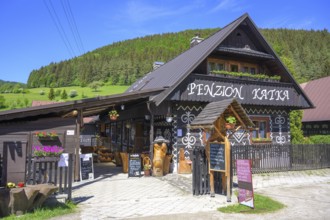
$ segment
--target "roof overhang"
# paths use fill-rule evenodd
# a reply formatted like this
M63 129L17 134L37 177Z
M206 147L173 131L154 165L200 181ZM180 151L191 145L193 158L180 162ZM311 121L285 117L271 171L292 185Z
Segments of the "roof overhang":
M44 117L48 115L55 115L63 117L74 117L73 113L72 115L73 110L77 110L81 111L84 117L96 115L100 114L105 111L110 107L114 105L124 104L128 102L143 100L148 101L150 97L156 95L164 89L154 89L152 90L147 90L135 92L125 93L108 96L102 96L94 98L72 101L46 105L12 110L4 111L0 112L0 122L31 117Z

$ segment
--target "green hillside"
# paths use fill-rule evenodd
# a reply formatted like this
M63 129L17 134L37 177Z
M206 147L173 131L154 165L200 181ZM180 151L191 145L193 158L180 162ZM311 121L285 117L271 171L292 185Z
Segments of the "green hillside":
M56 101L61 102L65 101L80 100L86 98L93 98L99 96L103 96L115 94L122 93L129 87L127 86L123 86L105 85L96 89L96 90L89 87L82 87L78 86L66 87L54 88L54 99L51 101ZM0 94L0 111L22 108L31 106L33 100L42 101L49 101L50 88L41 87L43 88L35 88L24 90L26 92L14 93L6 93ZM66 98L62 96L64 89L67 94Z
M176 33L159 34L115 43L95 50L73 59L57 63L52 63L37 70L32 71L28 80L27 85L32 88L39 87L52 87L78 85L83 86L87 85L91 82L98 80L115 85L130 85L138 78L151 71L153 62L158 61L166 62L189 48L190 39L197 33L206 38L215 32L220 29L205 29L201 30L188 30ZM327 30L319 31L314 31L279 29L263 29L261 32L293 73L299 83L329 75L330 57L330 35Z

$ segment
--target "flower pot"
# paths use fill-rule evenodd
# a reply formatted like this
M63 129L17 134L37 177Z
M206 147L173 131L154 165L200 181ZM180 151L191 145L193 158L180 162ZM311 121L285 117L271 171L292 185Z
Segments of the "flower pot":
M58 136L40 136L42 137L38 137L39 141L45 141L54 140L58 139Z
M117 116L113 115L108 116L111 118L109 119L113 121L117 120Z
M235 124L231 123L225 123L225 128L228 130L233 130L235 128Z
M151 170L150 169L148 170L144 170L144 176L151 176Z

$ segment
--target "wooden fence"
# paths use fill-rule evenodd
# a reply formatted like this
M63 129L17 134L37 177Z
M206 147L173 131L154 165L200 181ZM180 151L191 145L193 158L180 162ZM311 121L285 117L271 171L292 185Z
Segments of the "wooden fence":
M58 194L67 194L70 201L72 197L73 168L74 164L74 154L69 154L68 162L68 166L62 167L58 167L58 161L41 161L37 160L30 154L27 159L27 168L26 185L32 185L46 183L51 183L59 187Z
M318 169L330 167L330 145L322 144L320 145L257 145L235 146L231 146L232 168L232 173L236 176L236 159L252 159L252 173L261 173L285 171L296 170ZM201 195L208 194L210 190L209 185L208 163L205 154L204 148L200 147L196 147L193 151L193 181L192 186L194 195ZM215 178L215 189L221 190L221 178L219 172L215 172Z
M320 144L322 145L259 145L237 146L232 146L232 161L233 171L236 175L236 159L252 159L252 173L261 173L282 171L295 170L317 169L330 167L330 145Z

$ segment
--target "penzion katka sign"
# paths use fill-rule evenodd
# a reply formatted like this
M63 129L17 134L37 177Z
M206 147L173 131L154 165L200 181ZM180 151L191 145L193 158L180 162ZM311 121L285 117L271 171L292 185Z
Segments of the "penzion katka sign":
M219 101L231 98L235 98L242 104L272 105L287 106L304 106L308 104L302 95L297 93L292 84L286 83L273 83L248 81L233 81L225 80L217 81L208 79L206 76L191 76L187 84L182 85L181 87L173 93L172 100L189 101L203 101L208 102Z

